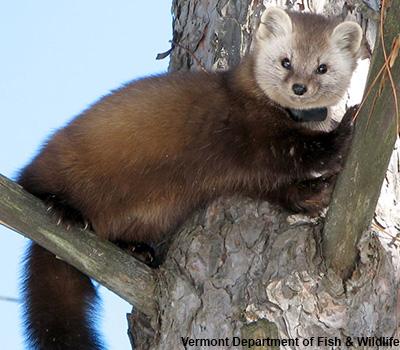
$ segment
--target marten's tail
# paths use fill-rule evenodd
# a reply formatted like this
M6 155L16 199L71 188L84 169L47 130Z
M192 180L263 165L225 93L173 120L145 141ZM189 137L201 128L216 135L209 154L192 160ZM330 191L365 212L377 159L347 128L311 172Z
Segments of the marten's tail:
M102 348L98 335L94 329L93 319L94 305L96 294L90 279L71 266L59 259L54 255L36 244L32 244L29 248L26 259L24 284L23 288L25 309L26 329L28 341L32 348L38 350L98 350Z
M95 329L95 310L96 292L89 278L48 251L33 242L27 250L24 266L22 285L25 322L25 331L29 349L42 350L99 350L103 348L99 337ZM61 187L60 182L62 178L57 169L57 162L60 157L45 153L47 147L26 168L22 170L17 181L23 188L45 202L49 209L49 214L53 216L55 222L61 221L64 226L73 225L82 225L82 218L79 211L69 206L62 196L56 196Z

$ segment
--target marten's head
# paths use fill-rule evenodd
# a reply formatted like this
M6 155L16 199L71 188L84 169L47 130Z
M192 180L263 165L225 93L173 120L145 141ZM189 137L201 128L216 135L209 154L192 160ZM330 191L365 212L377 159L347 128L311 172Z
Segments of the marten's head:
M314 14L287 12L275 6L266 10L262 16L260 26L257 32L254 47L255 69L254 73L258 85L269 98L286 108L299 109L309 109L332 106L338 102L345 93L349 85L352 74L355 68L362 39L362 29L358 24L350 21L341 22Z

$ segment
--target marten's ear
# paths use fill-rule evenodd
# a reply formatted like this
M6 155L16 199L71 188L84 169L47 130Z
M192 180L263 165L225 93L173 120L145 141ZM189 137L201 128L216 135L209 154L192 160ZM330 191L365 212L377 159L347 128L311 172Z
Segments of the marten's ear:
M272 36L278 37L290 35L292 31L292 22L288 14L284 10L277 7L271 7L266 9L262 15L260 25L257 32L257 38L262 40Z
M361 27L357 23L349 21L345 21L336 26L333 32L331 37L334 44L340 49L349 51L352 55L356 55L359 52L363 35Z

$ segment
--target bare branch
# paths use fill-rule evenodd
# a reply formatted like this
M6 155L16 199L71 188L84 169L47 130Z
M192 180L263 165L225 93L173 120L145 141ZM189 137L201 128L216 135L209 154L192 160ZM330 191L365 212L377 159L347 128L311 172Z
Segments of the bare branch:
M357 243L363 231L367 229L371 222L379 196L381 187L389 162L396 138L397 111L398 109L395 89L400 90L400 65L396 55L391 54L393 48L399 39L400 25L400 0L391 1L391 7L383 6L383 11L387 11L381 27L385 30L381 33L383 40L377 40L377 47L373 55L367 89L368 94L359 111L354 139L345 167L338 180L328 214L324 229L323 249L328 266L332 268L343 278L349 277L354 267L357 257ZM384 41L386 48L381 47Z
M42 246L120 296L132 304L139 310L151 318L156 315L155 289L156 283L155 271L124 252L108 241L98 239L93 233L76 228L68 230L61 226L57 226L47 214L45 206L42 202L5 177L0 174L0 224L5 226L33 240Z

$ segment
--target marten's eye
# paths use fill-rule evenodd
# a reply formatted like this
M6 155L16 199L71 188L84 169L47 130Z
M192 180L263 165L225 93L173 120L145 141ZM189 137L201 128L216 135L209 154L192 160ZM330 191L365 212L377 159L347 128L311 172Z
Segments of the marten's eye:
M326 64L323 64L319 65L316 71L319 74L324 74L326 73L328 69Z
M291 67L291 63L289 59L290 58L284 58L283 60L282 58L281 64L284 68L290 70L292 66Z

